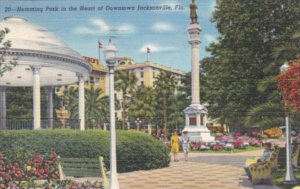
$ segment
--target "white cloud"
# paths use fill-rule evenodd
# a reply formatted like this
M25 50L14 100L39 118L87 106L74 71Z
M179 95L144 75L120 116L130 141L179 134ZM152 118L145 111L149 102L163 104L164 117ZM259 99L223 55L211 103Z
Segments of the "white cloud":
M127 24L123 24L121 25L116 27L116 30L121 32L128 33L133 33L135 31L135 27L132 25Z
M128 24L124 24L113 26L111 26L108 24L103 20L98 18L93 18L95 19L91 19L88 21L89 25L87 26L80 26L74 29L74 32L78 34L87 35L94 35L105 34L109 32L124 33L134 33L135 31L135 27L132 25Z
M85 27L77 27L76 29L75 27L75 31L74 29L75 33L80 34L90 34L94 35L95 34L95 30Z
M109 25L102 20L100 19L92 19L91 18L90 23L98 29L99 29L101 33L104 33L109 31L110 30L110 26L107 26Z
M211 1L210 2L210 11L211 13L215 10L216 2L215 0Z
M154 44L148 43L150 44L146 44L142 46L139 50L141 53L145 53L147 52L147 48L150 48L150 51L153 52L168 52L177 50L173 47L169 46L162 46Z
M218 41L217 40L217 36L216 35L208 34L204 34L203 37L203 41L208 44L214 42Z
M152 25L152 30L156 31L157 32L165 32L174 31L175 29L175 28L172 24L164 22L156 22L158 23L154 23L153 27Z

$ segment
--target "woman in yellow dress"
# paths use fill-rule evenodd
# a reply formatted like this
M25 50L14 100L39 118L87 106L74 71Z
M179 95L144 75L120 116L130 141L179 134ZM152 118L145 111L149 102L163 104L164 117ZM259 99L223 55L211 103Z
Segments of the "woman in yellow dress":
M178 131L176 130L174 130L174 134L171 138L171 151L173 154L174 162L178 162L180 160L178 159L179 145L180 139L178 135Z

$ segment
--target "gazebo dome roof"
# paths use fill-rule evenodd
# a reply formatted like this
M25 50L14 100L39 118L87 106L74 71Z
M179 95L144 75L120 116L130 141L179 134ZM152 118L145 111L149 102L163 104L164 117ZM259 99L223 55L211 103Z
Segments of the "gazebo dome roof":
M91 65L85 61L81 55L66 45L51 32L44 28L28 22L27 19L19 17L7 17L2 21L0 23L0 30L5 28L9 29L9 33L5 36L4 41L11 40L11 48L6 52L4 57L5 63L9 63L11 60L16 59L18 65L9 72L5 72L3 76L0 80L0 86L33 86L33 76L32 71L33 67L39 67L41 78L41 86L54 86L65 85L75 83L78 81L78 76L82 76L87 79L92 69Z
M11 41L13 49L25 49L36 50L40 51L40 50L53 53L64 54L70 56L76 57L77 58L81 58L80 54L73 50L68 47L51 32L44 28L33 24L28 22L27 19L20 17L4 17L4 21L0 22L0 28L7 28L11 31L7 35L5 39Z

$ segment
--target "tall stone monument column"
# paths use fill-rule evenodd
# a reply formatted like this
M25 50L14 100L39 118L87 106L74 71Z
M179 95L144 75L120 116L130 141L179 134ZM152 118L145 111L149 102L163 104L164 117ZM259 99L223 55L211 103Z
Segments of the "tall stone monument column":
M200 104L200 84L199 57L200 37L201 28L198 22L198 19L196 11L197 7L195 0L192 0L192 2L190 5L190 14L191 22L188 28L189 36L190 36L189 43L191 46L191 78L192 82L191 90L192 98L191 105L184 110L185 115L186 119L184 131L188 131L188 135L189 135L192 141L203 141L207 142L215 140L210 134L210 132L206 126L206 117L208 112L207 108Z

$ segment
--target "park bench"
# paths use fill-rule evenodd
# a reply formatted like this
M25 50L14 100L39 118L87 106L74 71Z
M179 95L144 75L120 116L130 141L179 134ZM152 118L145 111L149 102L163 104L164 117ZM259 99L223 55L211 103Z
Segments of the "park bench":
M272 170L276 169L277 168L278 158L278 149L279 148L275 147L272 152L268 160L261 162L254 163L250 165L249 166L250 176L251 182L253 185L260 184L271 184L272 177L271 174Z
M101 177L102 179L102 185L106 188L108 187L108 183L107 172L103 162L103 158L101 155L98 159L96 158L59 158L59 172L60 180L65 180L67 176L68 177Z
M286 153L285 148L275 148L272 153L270 157L267 161L251 164L249 167L251 178L251 183L254 185L263 183L270 184L272 179L272 174L282 174L282 170L285 169L286 163ZM292 164L294 169L297 169L299 165L298 163L300 152L300 146L297 146L293 152L292 153Z
M281 170L282 170L286 168L286 148L279 148L278 163L278 169ZM300 145L297 145L295 149L293 150L291 158L292 160L292 164L294 169L300 168L299 167L299 161L300 149Z

